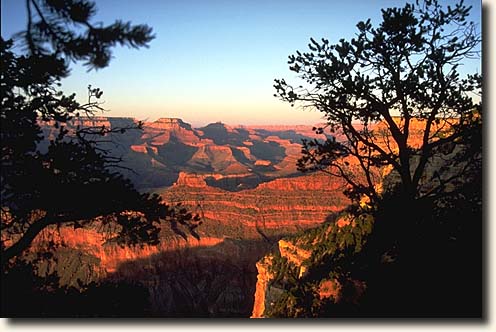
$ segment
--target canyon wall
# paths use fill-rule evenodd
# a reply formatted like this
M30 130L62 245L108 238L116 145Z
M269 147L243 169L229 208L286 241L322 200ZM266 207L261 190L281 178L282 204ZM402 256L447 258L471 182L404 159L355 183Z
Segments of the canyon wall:
M228 237L257 238L262 233L268 236L276 236L289 233L317 225L325 221L327 217L340 210L350 202L341 192L342 183L323 174L314 174L274 180L260 184L256 188L237 191L229 191L207 185L205 181L206 175L180 173L178 180L172 187L159 191L164 200L172 203L177 202L200 215L204 222L200 229L201 234L219 237L228 236Z

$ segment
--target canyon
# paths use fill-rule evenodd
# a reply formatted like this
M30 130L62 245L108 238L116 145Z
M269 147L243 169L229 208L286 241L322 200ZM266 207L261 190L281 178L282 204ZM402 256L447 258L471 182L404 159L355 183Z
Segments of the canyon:
M109 134L111 143L102 143L102 147L123 160L123 165L133 171L121 170L140 190L159 194L167 205L179 204L199 217L201 225L198 229L199 239L179 237L164 223L160 236L161 243L156 246L121 246L107 242L111 230L101 228L97 219L82 228L63 227L47 229L35 239L31 253L42 251L49 244L55 244L55 260L44 262L38 269L42 276L57 275L61 284L72 287L104 281L133 283L138 281L147 292L147 310L135 314L150 317L276 317L286 311L299 315L293 292L295 280L310 288L320 309L331 304L357 304L369 285L359 278L338 279L332 275L314 276L315 271L339 248L344 249L352 245L362 245L361 240L371 232L373 221L367 216L359 220L343 211L351 202L342 192L347 187L341 179L319 172L300 173L295 166L301 154L301 139L325 139L330 137L316 134L312 126L230 126L217 122L198 129L179 119L164 118L153 122L144 122L142 130L127 130L120 135ZM106 127L115 129L135 126L138 122L134 119L99 117L68 125L69 129L81 126L96 128ZM432 159L423 179L423 191L431 190L432 179L445 166L444 159L456 154L456 149ZM395 183L398 175L386 167L377 171L377 191ZM412 121L409 145L419 147L423 124ZM376 144L394 151L397 147L385 137L379 135ZM46 139L39 148L46 148L47 140L57 134L51 126L43 126ZM348 167L356 167L351 159L343 158Z
M46 229L35 239L32 252L41 251L49 243L55 246L55 260L45 262L39 270L44 275L57 274L62 285L73 287L103 280L139 282L147 289L150 308L146 315L161 317L248 317L252 314L257 275L256 263L275 246L282 237L319 225L350 203L343 193L344 183L322 173L301 174L296 168L296 160L300 157L301 139L326 138L316 134L311 126L230 126L220 123L213 123L201 128L195 128L180 119L163 118L153 122L144 122L142 130L128 130L121 134L108 134L110 143L103 142L100 146L123 160L122 164L133 171L120 170L141 190L160 194L166 204L179 204L201 217L202 225L198 228L199 240L191 237L184 239L173 233L167 225L163 225L158 246L146 246L123 247L107 242L111 231L101 228L97 219L82 228L63 227ZM80 127L117 129L135 126L139 122L130 118L96 117L69 123L66 129L71 130ZM41 127L46 138L38 148L45 149L48 140L57 134L52 125L46 125Z

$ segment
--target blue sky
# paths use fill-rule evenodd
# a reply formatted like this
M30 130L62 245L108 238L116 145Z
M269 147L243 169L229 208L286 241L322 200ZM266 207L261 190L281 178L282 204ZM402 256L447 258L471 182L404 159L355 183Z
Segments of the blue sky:
M101 21L107 24L117 19L128 20L135 24L146 23L152 27L156 36L148 49L136 49L119 48L114 51L114 58L109 67L102 70L89 72L80 65L72 65L72 75L63 81L63 89L68 92L75 92L84 100L86 96L86 86L91 84L104 90L105 107L109 109L108 116L131 116L141 119L153 120L162 117L179 117L195 125L218 121L230 124L313 124L320 121L321 113L293 108L274 97L273 79L285 77L288 81L294 81L294 74L288 70L287 57L297 50L306 50L310 36L316 38L324 37L335 43L341 38L351 38L356 30L355 26L358 21L371 18L373 22L380 22L380 8L403 5L406 0L301 1L270 1L150 0L97 0L98 13L94 21ZM2 36L9 37L12 33L23 29L25 25L24 1L12 0L2 0ZM480 23L480 1L464 1L473 6L471 19ZM468 71L482 71L478 60L466 65Z

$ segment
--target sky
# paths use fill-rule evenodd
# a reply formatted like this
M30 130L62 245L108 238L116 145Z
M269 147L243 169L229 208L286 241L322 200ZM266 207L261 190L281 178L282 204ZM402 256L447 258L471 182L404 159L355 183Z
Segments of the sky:
M322 113L294 108L274 96L273 82L275 78L284 78L289 82L298 82L294 73L288 70L287 58L297 50L306 51L310 37L317 39L324 37L335 43L341 38L350 39L356 32L356 23L371 17L373 24L380 22L380 9L393 6L403 7L407 0L297 0L232 1L226 0L97 0L97 13L93 21L109 24L118 19L151 26L156 37L150 44L150 48L132 49L121 47L114 50L113 59L108 67L101 70L88 72L81 64L72 64L71 75L62 81L62 89L68 93L75 92L82 102L86 99L88 83L103 90L104 107L109 110L105 115L132 117L142 120L152 121L162 117L177 117L196 126L218 121L229 124L313 124L322 122ZM1 0L1 29L3 38L8 38L14 33L24 29L26 22L25 1L15 0ZM471 20L480 23L481 2L476 0L466 0L465 3L473 6ZM470 72L482 72L479 60L466 64L464 69ZM442 0L441 3L455 3L449 0Z

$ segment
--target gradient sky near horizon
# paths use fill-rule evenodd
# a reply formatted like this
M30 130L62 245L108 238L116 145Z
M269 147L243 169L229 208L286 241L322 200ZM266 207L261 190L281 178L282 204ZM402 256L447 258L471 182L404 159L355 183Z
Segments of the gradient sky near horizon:
M276 1L179 0L102 0L97 2L97 13L93 21L109 24L118 19L138 24L145 23L152 27L156 38L150 43L150 47L141 49L115 48L110 66L101 70L88 72L81 64L73 64L71 75L62 82L64 92L75 92L82 101L87 97L86 86L90 84L103 90L104 107L111 110L104 115L134 117L141 120L153 120L163 117L178 117L196 126L218 121L229 124L313 124L321 122L321 113L292 107L273 96L274 92L273 83L274 78L284 78L289 82L297 82L295 74L288 69L287 57L297 50L306 51L310 36L319 39L323 37L334 43L341 38L349 39L355 35L357 22L371 17L373 24L380 22L381 8L403 6L407 0L300 1L284 0ZM25 2L17 0L1 0L1 31L3 38L8 38L14 33L24 29L26 23ZM477 0L466 0L465 4L473 6L470 19L480 25L481 17L481 2ZM465 64L462 72L481 72L481 62L477 60ZM452 4L456 1L440 0L444 4Z

